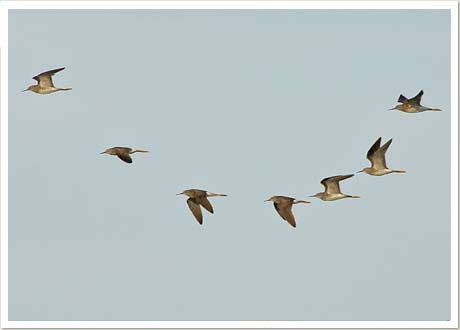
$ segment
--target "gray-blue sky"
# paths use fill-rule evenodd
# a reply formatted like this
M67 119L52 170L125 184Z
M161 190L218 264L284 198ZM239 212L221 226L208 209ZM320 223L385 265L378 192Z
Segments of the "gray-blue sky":
M10 320L445 320L450 318L450 16L448 11L409 10L373 11L276 10L220 11L111 11L15 10L9 15L9 304ZM302 198L322 190L319 180L329 175L352 173L367 165L366 151L378 136L394 139L387 156L389 167L407 170L408 174L377 177L358 175L342 184L343 191L363 198L326 203L313 199L311 205L294 207L298 227L294 230L282 221L265 198L278 194ZM192 186L230 195L212 200L216 214L204 214L204 226L197 225L182 198L174 194ZM33 74L65 65L66 69L55 76L56 86L73 86L73 91L44 95L18 92L31 84ZM407 114L385 111L394 105L400 93L413 97L420 89L426 90L422 103L446 110L440 113ZM136 154L131 166L98 152L116 145L150 149L151 154Z

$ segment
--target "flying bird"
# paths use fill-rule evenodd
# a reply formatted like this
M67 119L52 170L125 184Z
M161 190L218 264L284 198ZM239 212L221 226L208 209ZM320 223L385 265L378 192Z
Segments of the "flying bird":
M421 100L422 97L424 93L422 89L417 95L412 98L409 99L405 97L405 96L401 94L398 99L399 104L388 110L397 110L408 113L417 113L427 111L443 111L440 109L436 108L432 108L426 107L420 104Z
M325 191L317 193L308 197L316 197L324 201L333 201L345 198L360 198L360 196L356 196L344 194L340 191L339 182L354 176L354 174L350 174L348 175L339 175L326 178L321 180L321 184L325 187Z
M49 94L54 92L61 91L71 90L73 88L59 88L55 87L52 80L52 76L56 73L65 69L65 67L47 71L39 74L32 78L37 81L37 85L32 85L22 91L32 91L39 94Z
M213 208L207 197L224 196L228 196L225 194L221 194L208 192L204 190L194 189L189 189L177 194L178 195L184 195L188 196L187 203L189 208L196 219L201 226L203 222L203 218L202 213L200 206L206 209L209 213L214 213Z
M383 146L380 146L381 142L381 137L379 137L367 152L367 158L371 163L371 167L366 167L356 173L364 172L370 175L376 176L380 176L385 175L391 173L407 173L403 170L391 170L387 168L385 157L385 154L392 142L392 139L388 140Z
M310 202L302 200L298 200L290 197L280 196L273 196L264 202L272 202L276 210L281 217L283 219L289 223L292 227L296 228L296 222L294 216L292 212L292 208L293 204L304 203L308 204Z
M127 148L129 147L112 147L100 153L101 154L106 154L118 156L121 160L127 163L132 163L133 161L130 155L139 152L145 153L150 152L146 150Z

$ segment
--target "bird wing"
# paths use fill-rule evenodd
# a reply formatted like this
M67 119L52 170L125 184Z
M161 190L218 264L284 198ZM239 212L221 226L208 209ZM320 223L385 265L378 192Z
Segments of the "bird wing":
M42 73L32 78L36 80L41 87L54 87L54 85L51 77L56 73L66 68L63 67L58 69L50 70Z
M295 228L296 224L294 216L292 212L292 202L290 203L286 201L287 202L274 202L274 206L279 215L293 227Z
M421 99L424 93L422 89L417 95L412 98L408 100L409 102L417 105L420 105Z
M211 204L207 198L205 197L199 197L201 198L196 198L197 203L198 203L205 208L208 212L213 213L213 208Z
M117 153L117 156L122 160L127 163L131 163L133 162L131 156L129 154L125 153Z
M189 208L196 219L200 225L203 223L202 216L202 212L200 206L196 201L194 198L188 198L187 201Z
M386 169L387 167L386 165L385 154L392 142L392 139L388 141L376 151L372 157L371 162L372 162L372 166L377 169Z
M408 101L408 99L403 95L401 93L398 99L398 102L401 103L407 103Z
M368 151L367 154L367 159L370 160L373 165L373 161L372 158L376 151L380 148L381 138L380 136L371 147Z
M321 179L321 183L325 188L325 192L331 194L341 193L339 185L339 181L352 177L355 174L352 174L348 175L341 175L329 177L322 180Z

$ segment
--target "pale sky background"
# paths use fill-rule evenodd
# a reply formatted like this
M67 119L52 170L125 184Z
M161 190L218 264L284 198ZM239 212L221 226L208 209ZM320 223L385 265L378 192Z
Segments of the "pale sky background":
M447 10L358 10L336 11L312 10L206 10L180 11L12 10L9 21L9 319L34 321L63 320L449 320L450 316L450 16ZM353 173L368 165L366 151L378 137L395 139L386 156L389 167L408 171L376 178L361 173L341 184L343 191L363 198L326 202L306 197L322 190L320 179L332 175ZM230 196L212 199L215 215L204 213L204 226L199 226L186 206L186 197L174 195L186 188L201 188ZM274 194L308 199L313 204L293 206L298 226L295 230L280 218L271 204L262 202ZM34 83L31 76L63 65L67 68L55 76L55 85L74 90L47 95L19 92ZM442 108L444 112L413 114L386 111L395 105L400 92L409 97L424 89L423 105ZM98 153L114 145L150 149L151 154L135 154L133 165Z

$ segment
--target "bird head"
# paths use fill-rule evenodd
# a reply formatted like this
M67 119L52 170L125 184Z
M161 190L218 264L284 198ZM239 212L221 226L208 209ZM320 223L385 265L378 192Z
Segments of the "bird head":
M22 92L29 91L33 91L34 90L34 86L36 85L30 85L27 89L23 90L22 91Z
M392 110L399 110L403 111L404 109L404 108L403 104L399 104L393 107L394 108L389 109L389 111Z

